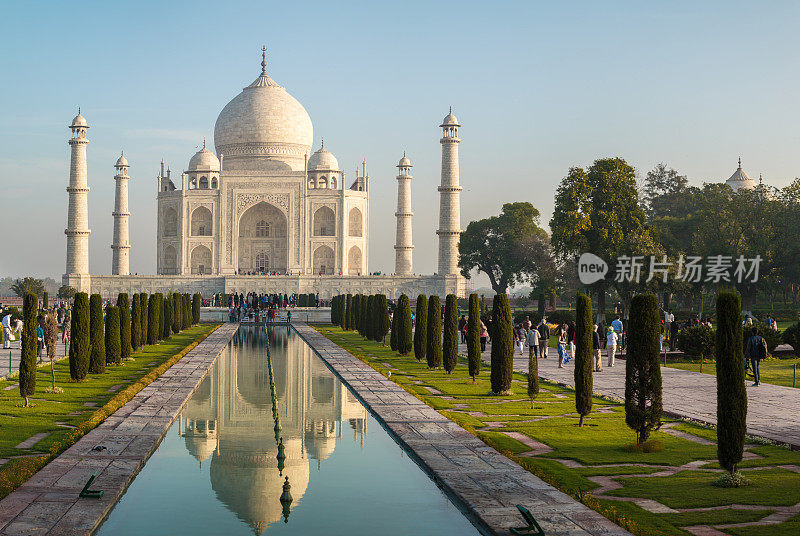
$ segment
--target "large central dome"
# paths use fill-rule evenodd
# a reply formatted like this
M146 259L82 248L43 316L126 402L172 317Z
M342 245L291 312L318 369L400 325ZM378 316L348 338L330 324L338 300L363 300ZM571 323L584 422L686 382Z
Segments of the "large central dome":
M266 61L262 58L262 71L259 77L226 105L219 115L215 125L214 139L217 155L223 155L226 165L229 160L240 161L269 159L283 162L290 165L293 169L303 169L304 156L310 152L313 141L313 128L309 115L300 103L266 74Z

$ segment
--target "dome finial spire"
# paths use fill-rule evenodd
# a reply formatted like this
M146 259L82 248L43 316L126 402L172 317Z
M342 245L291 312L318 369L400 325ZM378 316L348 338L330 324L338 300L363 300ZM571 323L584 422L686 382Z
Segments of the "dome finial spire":
M321 148L325 149L324 148L324 138L321 138Z
M203 143L203 149L207 148L206 147L206 140L204 136Z
M267 66L266 59L266 47L262 45L262 60L261 64L262 70L262 74L266 74L266 64Z
M741 170L741 158L739 155L738 162L738 166Z

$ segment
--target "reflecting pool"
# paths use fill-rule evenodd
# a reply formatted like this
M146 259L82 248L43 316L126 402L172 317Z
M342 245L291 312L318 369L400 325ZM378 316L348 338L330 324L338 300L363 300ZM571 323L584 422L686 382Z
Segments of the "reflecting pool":
M394 441L362 405L292 329L284 326L271 328L241 327L199 386L155 452L96 534L105 535L172 535L305 534L456 535L478 534L477 530ZM287 480L292 503L280 502Z

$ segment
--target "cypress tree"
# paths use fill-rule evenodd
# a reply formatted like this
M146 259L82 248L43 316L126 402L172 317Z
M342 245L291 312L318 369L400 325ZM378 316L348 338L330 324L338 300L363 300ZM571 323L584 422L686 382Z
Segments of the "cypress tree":
M128 294L126 293L119 293L117 301L117 306L119 310L119 322L120 344L120 359L125 360L129 359L131 354L131 329L132 325Z
M343 319L342 328L346 331L350 330L352 323L351 324L352 308L353 304L352 295L348 293L345 297L344 301L345 305L343 312Z
M363 331L362 335L370 340L374 340L375 336L375 326L377 318L377 309L375 306L375 296L370 294L367 298L366 312L364 320Z
M156 335L158 340L163 340L165 337L165 302L163 294L159 292L155 294L157 299L156 316L157 314L157 331Z
M131 328L130 332L131 336L131 344L133 351L138 350L141 345L141 323L140 316L141 312L140 303L140 297L139 293L134 293L132 298L131 317Z
M389 318L388 301L385 294L379 294L376 296L377 322L375 326L375 342L383 342L387 333L389 332Z
M411 352L413 346L412 325L410 302L407 295L401 294L394 316L397 320L397 351L404 356Z
M156 295L152 294L148 297L147 318L147 344L152 345L158 341L158 323L157 308L158 304Z
M419 294L416 303L416 317L413 346L416 359L420 361L426 357L427 343L427 297L423 294Z
M21 340L21 355L19 367L19 384L20 394L24 399L24 406L29 407L29 399L35 392L37 366L37 336L38 296L30 292L25 292L23 300L23 324Z
M200 312L202 304L202 296L198 293L194 293L192 300L192 324L195 325L199 323L200 319Z
M42 308L46 310L47 309L49 308L49 295L47 291L43 292L42 303Z
M497 294L493 300L492 327L491 370L490 374L491 388L495 394L505 395L510 394L511 383L513 371L513 333L512 318L507 294Z
M427 326L427 341L426 356L428 368L433 369L440 367L442 360L442 338L441 305L439 295L432 295L428 301Z
M140 298L140 320L141 324L140 333L140 345L143 346L150 343L149 330L149 320L150 316L149 311L149 299L147 293L141 293Z
M627 340L626 363L625 408L627 425L636 432L638 445L644 443L652 430L659 428L662 411L662 385L659 355L660 341L660 320L657 299L654 294L647 293L634 296L631 303Z
M369 298L373 296L360 295L359 304L359 311L361 318L359 326L359 333L364 337L368 337L367 328L367 323L368 319L371 315L369 309Z
M458 344L459 340L458 327L458 314L457 297L453 294L446 295L443 332L443 349L442 347L444 369L450 374L454 369L457 363L458 355Z
M397 351L398 347L397 342L397 323L399 314L396 308L392 319L390 333L390 349L393 351Z
M86 292L78 292L74 298L71 319L71 335L69 353L70 376L73 381L82 381L86 377L89 365L90 347L90 313L89 298Z
M105 338L106 364L121 364L121 341L120 318L120 311L118 307L110 305L106 307L105 330Z
M170 337L172 331L173 321L173 300L171 299L169 294L167 294L166 298L163 299L164 329L162 336L162 338L166 340Z
M351 330L359 331L359 327L361 316L360 308L361 302L361 294L354 294L352 301L353 309L352 307L351 326Z
M332 298L331 303L331 323L335 326L340 326L341 324L339 315L340 301L341 295L337 295Z
M743 351L743 333L741 327L741 307L739 294L734 291L722 290L718 293L716 307L717 313L716 350L715 349L717 384L717 452L720 465L732 475L736 471L738 463L742 460L746 428L747 403Z
M190 295L187 293L183 295L184 310L183 312L182 319L183 329L187 329L191 326L192 320L191 299Z
M475 377L479 374L481 365L480 335L481 323L479 298L477 293L472 293L469 298L469 303L466 340L469 374L475 384Z
M93 374L100 374L105 372L106 355L105 346L103 307L102 297L98 294L92 294L90 298L90 333L91 347L89 368L89 372Z
M177 293L173 293L171 301L172 303L172 324L171 328L172 332L176 334L181 331L181 323L182 301L182 296Z
M592 338L593 328L591 299L585 294L577 295L576 312L575 337L575 366L574 371L576 411L580 415L579 426L583 425L584 418L591 412L592 404L593 372L592 353Z

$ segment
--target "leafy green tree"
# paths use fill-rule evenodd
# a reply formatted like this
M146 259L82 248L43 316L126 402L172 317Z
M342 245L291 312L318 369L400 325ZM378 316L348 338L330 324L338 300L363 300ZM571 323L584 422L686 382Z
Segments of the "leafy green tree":
M459 340L458 327L458 314L457 297L453 294L446 295L444 318L443 341L442 353L444 369L450 374L455 368L458 358L458 344Z
M398 300L398 305L393 316L396 318L397 330L397 350L399 354L405 356L412 350L412 318L410 304L408 297L403 293Z
M68 300L74 298L77 292L72 286L62 285L59 289L57 293L57 297L61 299Z
M69 354L70 376L73 381L80 381L84 380L87 374L89 366L91 342L90 341L90 308L88 295L83 292L75 294L72 310L70 331L71 337L70 341Z
M118 307L110 305L106 307L105 328L105 346L106 354L105 359L107 364L121 364L121 346L120 323L120 312Z
M664 163L660 163L652 170L647 173L643 189L642 204L648 218L653 219L685 214L690 211L687 203L691 203L688 193L689 186L687 177L679 174L676 170L667 167Z
M26 293L30 292L38 296L44 294L45 289L43 280L32 277L23 277L25 278L15 280L11 285L11 290L19 297L24 297ZM23 328L24 330L24 323Z
M200 320L200 312L202 304L202 296L198 293L194 293L192 300L192 324L198 324Z
M480 335L481 327L480 309L479 297L477 293L472 293L469 298L466 342L469 373L474 383L476 376L480 373L481 363Z
M552 233L551 241L557 255L572 262L586 251L612 262L621 255L650 255L660 250L647 224L644 211L639 205L635 169L621 158L606 158L597 160L587 169L572 167L559 186L556 194L554 212L550 222ZM607 279L602 279L591 286L592 292L598 294L598 315L603 315L606 310Z
M89 367L89 372L93 374L101 374L105 372L106 355L105 346L103 304L102 297L98 294L92 294L90 298L90 321L91 349Z
M739 293L728 290L721 290L717 295L716 314L717 321L716 342L717 408L717 452L720 465L732 475L736 471L738 463L742 460L746 429L747 404L741 324L741 305Z
M584 418L591 413L593 380L592 375L593 366L592 349L592 339L593 327L591 298L584 294L579 294L577 298L576 311L575 338L575 366L574 371L576 411L580 416L579 426L583 425Z
M441 303L438 295L431 295L428 300L427 323L427 343L426 354L427 364L429 369L435 369L440 367L442 362L442 322Z
M156 344L159 339L159 332L158 309L158 300L156 294L151 294L148 298L147 330L147 343L150 345Z
M119 309L119 323L120 345L120 359L125 360L129 359L131 354L131 329L132 325L131 318L131 311L129 305L128 293L119 293L117 301L117 306Z
M141 304L140 299L141 297L139 293L134 293L132 298L131 317L131 326L130 330L131 340L131 346L134 351L139 349L142 345L141 320L140 316L141 314Z
M637 433L637 443L641 444L648 440L650 432L660 426L662 413L662 382L659 357L660 337L660 320L657 299L653 293L637 294L632 301L628 328L626 358L625 409L626 424Z
M42 299L42 305L43 309L48 309L49 307L49 297L48 292L43 292Z
M511 393L511 384L513 372L513 320L507 294L497 294L493 300L492 323L491 371L490 375L491 389L496 395L506 395Z
M501 215L471 222L461 235L459 245L459 266L464 277L469 279L473 270L486 273L495 292L500 293L538 272L541 266L553 264L552 255L546 231L539 226L540 212L530 203L526 202L504 203Z
M19 383L20 395L24 398L24 407L29 407L29 397L35 393L37 365L37 328L38 306L38 296L31 292L25 292L23 300L23 324L21 342L21 355L19 367Z
M427 319L428 303L426 295L419 293L416 303L416 321L414 335L414 351L416 359L420 361L426 357L427 343Z

